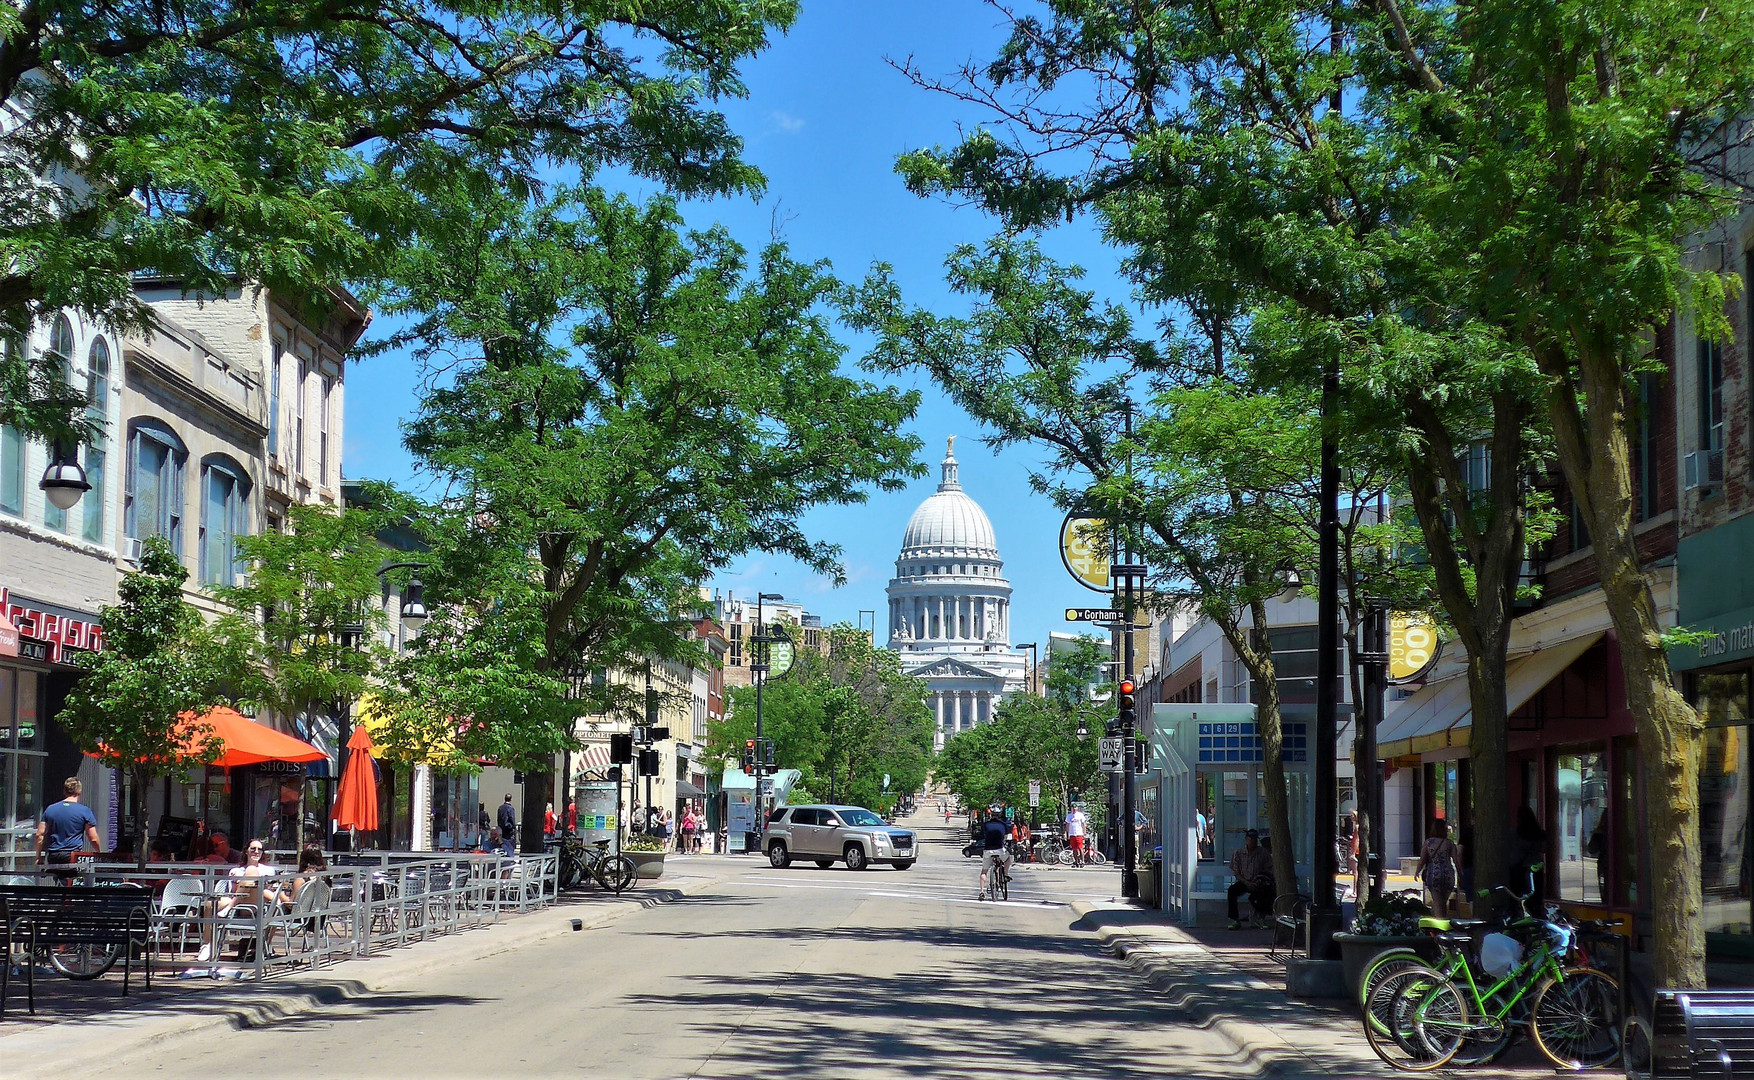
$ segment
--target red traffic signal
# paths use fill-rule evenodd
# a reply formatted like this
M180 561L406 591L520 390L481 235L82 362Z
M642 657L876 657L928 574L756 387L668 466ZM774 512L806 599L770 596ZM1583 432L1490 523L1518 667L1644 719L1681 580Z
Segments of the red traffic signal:
M1119 685L1119 692L1123 695L1132 695L1135 691L1135 684L1129 680L1124 680Z

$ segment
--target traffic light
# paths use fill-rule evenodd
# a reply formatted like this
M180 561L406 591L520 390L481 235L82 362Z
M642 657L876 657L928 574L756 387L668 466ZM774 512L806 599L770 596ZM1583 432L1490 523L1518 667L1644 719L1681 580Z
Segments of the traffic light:
M766 738L764 752L765 764L772 767L775 763L775 745L774 741Z
M1118 686L1118 720L1123 728L1131 727L1135 723L1136 713L1134 697L1135 685L1131 680L1123 680Z
M631 734L625 733L612 733L610 737L610 761L615 764L626 764L633 762L633 738Z
M1143 774L1147 772L1148 756L1148 742L1144 736L1140 734L1137 738L1134 759L1134 773Z
M650 742L661 742L670 739L670 730L665 726L658 726L650 729L648 733Z
M754 774L756 755L756 740L748 739L745 746L742 763L742 771L748 774Z
M639 766L641 773L649 776L658 774L660 767L660 756L657 750L647 749L641 751L639 757Z
M657 726L659 710L659 700L658 691L653 687L647 686L645 690L645 717L647 726Z

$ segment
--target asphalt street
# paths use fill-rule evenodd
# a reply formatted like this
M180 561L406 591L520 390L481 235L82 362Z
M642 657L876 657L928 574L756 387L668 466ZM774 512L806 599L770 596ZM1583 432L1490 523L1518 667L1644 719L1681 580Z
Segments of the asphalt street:
M1235 1050L1219 1033L1169 1023L1135 975L1101 951L1065 904L1113 893L1115 871L1021 868L1006 904L976 899L977 862L962 858L947 832L927 827L928 844L913 870L820 868L805 864L778 871L752 858L722 885L679 902L629 915L603 928L563 936L429 975L417 987L195 1042L173 1042L116 1061L95 1075L211 1078L225 1075L396 1077L965 1077L1142 1078L1236 1075Z

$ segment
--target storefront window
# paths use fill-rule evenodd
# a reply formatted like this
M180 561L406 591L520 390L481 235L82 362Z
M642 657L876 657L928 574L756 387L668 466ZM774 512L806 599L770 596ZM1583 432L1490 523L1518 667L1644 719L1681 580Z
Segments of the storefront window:
M1549 877L1557 882L1558 899L1589 903L1602 903L1607 894L1608 858L1608 819L1606 815L1608 792L1607 756L1599 749L1592 748L1553 756L1553 788L1556 814L1550 844L1557 857L1557 874Z
M1195 776L1196 809L1200 817L1196 819L1196 825L1204 825L1197 839L1198 857L1202 862L1215 859L1217 828L1215 817L1217 804L1216 785L1217 778L1213 773L1199 772Z
M1748 727L1742 726L1708 728L1704 734L1700 771L1700 827L1704 922L1706 934L1750 935L1750 883L1746 848L1749 804L1749 778Z
M1626 737L1615 740L1618 773L1616 778L1614 819L1616 826L1618 880L1615 887L1614 902L1621 906L1636 908L1640 901L1638 888L1643 816L1638 790L1638 755L1636 738Z

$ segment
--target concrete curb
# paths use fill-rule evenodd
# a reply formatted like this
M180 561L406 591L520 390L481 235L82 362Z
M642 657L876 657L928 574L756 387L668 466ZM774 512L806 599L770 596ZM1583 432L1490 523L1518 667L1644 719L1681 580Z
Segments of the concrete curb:
M1149 986L1167 998L1169 1006L1200 1028L1217 1032L1235 1048L1239 1059L1265 1077L1309 1076L1312 1072L1331 1076L1326 1068L1310 1058L1266 1024L1246 1022L1236 1018L1230 1005L1204 986L1199 974L1178 966L1157 948L1124 926L1093 925L1100 945L1139 974ZM1220 960L1214 952L1190 936L1176 932L1175 951L1211 962ZM1233 971L1227 974L1233 985L1261 993L1282 993L1282 989L1251 975L1239 975ZM1077 900L1070 905L1079 920L1113 907Z
M110 1065L194 1035L273 1024L320 1008L397 990L433 971L506 953L570 933L572 919L580 919L585 930L599 928L634 912L677 901L720 884L731 875L727 874L688 880L671 887L641 890L638 896L593 904L554 906L483 929L464 931L383 954L255 983L223 983L223 999L194 995L155 1002L148 998L112 1013L0 1034L0 1061L7 1062L6 1076L17 1079L78 1075L101 1062Z

